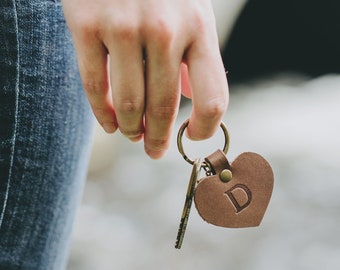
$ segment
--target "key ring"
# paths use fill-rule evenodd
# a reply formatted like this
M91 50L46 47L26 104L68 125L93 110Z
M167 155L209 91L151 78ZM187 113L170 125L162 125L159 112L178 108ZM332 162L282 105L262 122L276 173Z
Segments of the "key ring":
M194 164L194 160L193 160L186 155L183 147L182 140L183 134L189 123L189 119L187 119L182 125L179 130L177 137L177 146L179 151L185 160L192 165ZM222 121L220 125L220 126L223 132L225 140L224 144L223 149L222 151L226 154L228 150L230 140L228 131L224 123ZM203 167L206 165L202 164Z

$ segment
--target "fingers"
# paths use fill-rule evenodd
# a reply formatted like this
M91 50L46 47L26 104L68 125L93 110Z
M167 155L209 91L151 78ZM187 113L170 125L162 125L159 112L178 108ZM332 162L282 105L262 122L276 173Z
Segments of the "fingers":
M107 59L107 51L104 45L100 41L92 40L89 43L85 38L80 42L75 42L76 49L78 57L79 69L85 91L93 112L98 121L107 133L114 133L118 127L114 109L112 103L109 84Z
M110 73L112 93L112 98L120 131L124 135L132 141L138 141L143 137L144 129L143 119L145 103L144 76L143 57L142 48L139 41L138 43L137 33L130 29L130 34L128 35L120 33L112 35L114 39L121 41L119 42L110 42L111 46L109 50L110 52Z
M158 14L158 18L154 17L143 22L144 27L142 29L134 24L125 23L123 28L110 34L114 37L107 43L112 44L109 48L111 63L111 83L113 98L113 104L116 114L119 128L123 134L133 140L144 138L144 145L146 153L152 158L159 158L163 156L169 146L172 129L178 110L180 97L179 84L180 65L183 55L184 41L176 41L175 31L164 18ZM143 56L143 50L145 54L145 60Z
M208 48L209 45L204 46L204 41L199 46L193 45L189 51L187 56L188 70L192 92L192 97L193 107L192 112L187 130L187 136L194 140L199 140L206 139L212 136L218 127L227 108L229 99L228 90L228 86L226 76L221 58L218 49L214 49Z
M149 47L147 47L146 76L146 96L145 121L145 132L144 136L145 150L148 155L153 158L158 158L162 157L168 148L170 143L170 138L172 134L172 129L177 116L180 98L179 82L180 70L180 63L182 58L182 54L180 50L174 49L170 46L168 47L172 42L166 39L171 39L171 36L165 37L163 35L164 40L158 40L158 42L149 42Z
M227 81L222 60L221 58L214 16L210 1L201 1L195 15L188 21L192 23L193 35L192 41L187 48L184 60L187 65L193 106L188 127L186 133L189 138L195 140L207 139L213 135L218 127L227 108L229 98Z
M64 15L72 35L77 55L79 70L85 91L94 114L99 122L107 133L113 133L117 128L117 123L111 99L107 67L107 50L106 48L98 36L98 32L97 30L100 24L95 15L96 6L94 2L86 1L80 4L77 0L73 1L68 1L62 1Z

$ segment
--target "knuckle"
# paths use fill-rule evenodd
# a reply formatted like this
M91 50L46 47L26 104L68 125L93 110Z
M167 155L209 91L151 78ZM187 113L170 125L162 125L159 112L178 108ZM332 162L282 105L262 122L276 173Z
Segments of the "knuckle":
M99 81L88 79L90 80L84 80L83 82L83 86L87 94L90 98L93 97L95 97L102 96L107 88L107 82L103 81ZM90 75L89 77L91 77Z
M171 44L174 39L175 35L175 31L171 24L168 22L163 18L157 18L147 23L147 24L146 28L145 28L150 39L152 39L156 40L158 45L162 48L167 48Z
M213 99L205 104L204 109L205 110L200 110L200 113L197 114L203 119L213 119L218 118L222 115L223 115L226 110L227 106L227 104L225 100L221 99Z
M131 113L143 111L144 107L144 106L143 102L136 99L121 99L123 100L119 100L116 105L116 110L123 114L129 114Z
M84 38L86 38L94 33L98 31L99 26L99 22L97 18L88 13L79 13L75 14L75 17L73 21L74 27L80 31L80 33L82 33Z
M194 21L195 25L200 26L204 25L205 19L206 21L205 17L199 9L196 9L194 13L193 11L193 23Z
M206 7L201 7L203 8L196 8L192 13L191 22L191 26L194 27L196 34L202 36L200 35L205 35L214 33L216 26L216 21L214 16L212 12L208 12Z
M132 21L130 21L126 19L115 19L117 20L113 20L110 24L110 33L114 36L121 41L131 41L135 39L138 35L139 31L139 28L137 24Z
M148 113L151 118L157 120L170 120L175 118L177 113L177 110L175 106L165 105L156 107L150 109Z

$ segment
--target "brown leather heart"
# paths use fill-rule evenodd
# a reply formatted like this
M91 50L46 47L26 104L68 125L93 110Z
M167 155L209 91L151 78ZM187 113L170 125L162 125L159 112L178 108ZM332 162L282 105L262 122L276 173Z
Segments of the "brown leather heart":
M273 188L274 177L273 172L268 162L261 156L255 153L250 152L246 152L237 157L228 169L232 172L232 179L228 182L221 181L219 174L223 168L218 168L214 175L203 178L197 185L194 196L195 205L201 217L209 223L219 226L232 228L249 227L258 226L262 220L270 200ZM229 166L227 159L225 157L227 166Z

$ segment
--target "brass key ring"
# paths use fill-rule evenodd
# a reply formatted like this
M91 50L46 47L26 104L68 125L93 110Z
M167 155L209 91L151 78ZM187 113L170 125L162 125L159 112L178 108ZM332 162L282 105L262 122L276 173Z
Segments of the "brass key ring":
M183 147L182 140L183 134L189 123L189 119L187 119L182 125L179 130L177 137L177 143L178 149L181 154L186 161L192 165L194 164L194 160L193 160L186 155ZM223 131L224 136L225 140L224 144L223 149L222 151L226 154L228 150L230 140L228 131L224 123L222 121L220 125L220 126ZM204 166L204 165L205 164L201 165Z

